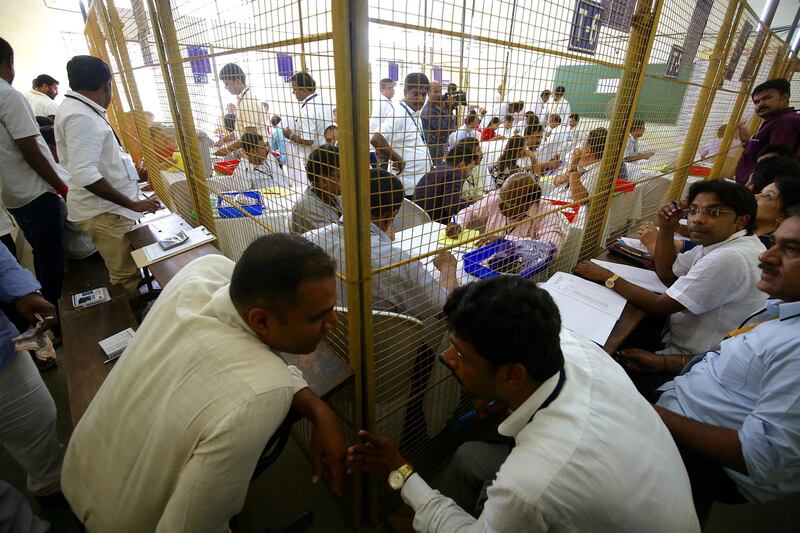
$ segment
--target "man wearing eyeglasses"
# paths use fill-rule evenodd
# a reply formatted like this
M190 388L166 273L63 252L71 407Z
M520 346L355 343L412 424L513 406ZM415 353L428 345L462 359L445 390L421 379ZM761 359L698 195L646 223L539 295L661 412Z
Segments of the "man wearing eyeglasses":
M583 262L576 266L575 273L587 279L605 284L648 314L669 317L662 339L665 348L658 353L671 354L694 354L707 352L716 342L748 316L762 308L767 296L755 286L759 278L758 257L766 248L754 234L757 206L754 196L744 186L722 180L695 182L689 190L687 206L672 202L660 210L658 218L659 228L655 253L656 273L668 288L664 294L657 294L638 286L591 262ZM684 213L688 215L689 237L698 245L685 253L676 253L672 238Z

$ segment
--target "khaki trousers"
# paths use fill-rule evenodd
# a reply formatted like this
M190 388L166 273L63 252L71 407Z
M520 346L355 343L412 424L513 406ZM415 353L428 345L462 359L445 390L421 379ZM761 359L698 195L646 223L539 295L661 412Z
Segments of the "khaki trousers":
M130 244L125 234L133 228L133 221L125 217L112 213L104 213L76 223L81 230L89 234L95 246L103 258L106 267L109 272L110 283L122 285L129 299L135 298L138 294L137 286L141 278L140 272L132 258Z

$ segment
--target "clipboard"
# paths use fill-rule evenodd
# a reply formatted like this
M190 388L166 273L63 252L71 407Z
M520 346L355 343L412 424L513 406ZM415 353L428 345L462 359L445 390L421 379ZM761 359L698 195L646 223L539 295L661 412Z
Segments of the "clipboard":
M138 268L144 268L150 265L213 241L217 238L203 226L198 227L185 232L189 240L180 245L164 251L157 242L131 252L132 257Z

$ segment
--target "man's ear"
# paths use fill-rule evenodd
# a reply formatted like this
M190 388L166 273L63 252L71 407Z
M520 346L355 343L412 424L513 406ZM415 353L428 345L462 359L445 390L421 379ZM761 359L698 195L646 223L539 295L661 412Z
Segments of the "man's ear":
M497 372L497 375L501 385L507 390L512 391L516 391L526 385L529 377L525 368L522 364L516 363L510 363L500 367Z
M264 338L268 337L274 325L276 319L275 315L262 307L252 307L245 313L245 320L249 327L256 333L259 338Z
M746 228L746 227L750 220L750 215L741 215L737 217L736 224L737 231L739 231Z

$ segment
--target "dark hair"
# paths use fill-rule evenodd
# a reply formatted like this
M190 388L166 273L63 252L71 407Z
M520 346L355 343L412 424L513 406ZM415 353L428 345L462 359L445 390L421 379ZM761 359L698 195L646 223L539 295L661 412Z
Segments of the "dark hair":
M642 119L638 119L638 118L633 120L631 126L631 130L632 130L645 127L645 121Z
M800 178L800 162L793 158L779 156L766 159L760 162L756 163L752 176L752 180L754 187L754 192L758 193L765 187L774 181L775 177L779 175L788 175Z
M339 147L326 143L313 150L309 155L306 165L306 172L310 183L315 186L318 185L318 178L321 176L332 176L335 171L339 169Z
M85 90L86 91L97 91L112 78L111 71L108 65L103 61L97 57L86 55L78 55L73 57L68 61L66 66L70 88L75 91Z
M224 115L223 120L223 126L227 131L231 132L235 130L237 117L236 114L230 113Z
M405 92L412 88L416 87L420 87L429 88L430 82L427 76L423 73L416 72L412 72L407 75L404 80L404 92Z
M796 204L796 205L790 207L786 209L786 213L787 217L800 216L800 204Z
M526 126L524 133L525 138L526 137L537 134L541 134L544 130L544 126L539 123L534 124Z
M573 119L574 119L577 121L581 120L580 119L580 115L577 113L571 113L568 118Z
M800 177L793 175L789 176L785 175L776 176L773 182L780 195L780 200L781 213L785 218L789 216L788 212L791 207L800 205Z
M540 96L548 96L552 94L550 90L548 89L544 89L546 90L541 91Z
M495 116L493 116L490 121L489 124L498 124L501 122L499 117Z
M380 90L383 90L391 85L396 85L396 81L390 78L384 78L380 80Z
M790 147L780 144L768 144L759 150L756 156L756 159L768 154L774 154L777 156L783 157L792 158L794 154Z
M508 121L512 121L513 123L514 118L513 114L507 113L504 117L504 122Z
M274 127L280 124L281 120L282 120L280 116L276 115L273 115L271 119L271 123Z
M376 218L381 217L389 208L395 214L402 203L405 193L404 186L398 177L385 170L378 168L370 171L370 205L371 217Z
M43 85L47 85L60 84L58 80L46 74L41 74L32 80L32 88L40 87Z
M470 125L479 122L479 118L477 114L468 114L465 120L465 124L469 124Z
M564 86L557 86L554 91L556 93L562 93L562 94L566 92L566 90Z
M524 366L531 379L542 382L561 370L564 365L564 359L560 346L560 333L561 323L559 310L545 289L537 288L535 282L518 277L502 275L458 287L451 293L444 306L448 328L455 336L467 342L496 370L504 365L516 363Z
M48 126L53 126L54 124L54 120L48 116L36 116L35 119L39 127Z
M504 170L515 165L518 158L518 153L525 145L525 140L523 136L513 135L508 141L496 165L497 169Z
M222 81L230 81L239 80L246 85L246 74L238 64L232 63L228 63L221 68L219 76Z
M509 109L512 113L516 113L521 112L525 105L524 101L517 101L515 102L511 102L509 105Z
M558 114L550 114L547 121L552 120L556 121L559 125L562 121L562 119L560 115Z
M294 83L300 88L309 89L312 91L316 91L316 83L312 76L308 72L303 71L297 72L290 78L290 82Z
M447 87L449 92L452 89L450 88L457 89L457 84L450 82Z
M0 64L4 64L10 61L13 57L13 50L11 46L7 41L0 37Z
M587 137L587 144L591 153L597 157L602 157L606 142L607 132L606 128L596 128L590 131Z
M752 235L756 225L757 204L753 193L744 186L736 183L725 180L708 180L693 183L690 187L688 193L688 204L692 203L698 194L705 193L712 193L717 195L721 203L726 206L731 208L737 216L748 215L749 219L744 229L745 229L748 235Z
M244 252L234 268L228 292L234 305L241 313L254 306L265 307L283 319L286 311L294 306L294 298L300 285L304 282L328 278L334 276L336 271L336 262L318 246L298 235L283 233L277 233L260 237L251 243Z
M46 144L50 146L56 145L55 137L54 132L54 126L41 126L39 131Z
M263 136L257 133L253 132L247 132L242 135L240 139L241 146L244 151L248 153L253 152L256 148L265 146Z
M324 134L329 133L327 132L334 129L338 129L337 125L333 124L329 124L325 129L323 133Z
M790 94L790 82L783 78L778 78L774 79L771 79L764 82L755 87L751 94L751 98L754 98L758 94L773 89L777 90L781 94Z
M462 163L466 165L472 162L475 158L474 153L476 144L472 143L464 142L468 139L462 139L449 151L445 157L447 163L453 166L457 166Z
M539 123L539 118L537 114L533 111L526 111L525 114L526 126L529 126L534 125Z

